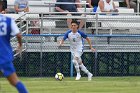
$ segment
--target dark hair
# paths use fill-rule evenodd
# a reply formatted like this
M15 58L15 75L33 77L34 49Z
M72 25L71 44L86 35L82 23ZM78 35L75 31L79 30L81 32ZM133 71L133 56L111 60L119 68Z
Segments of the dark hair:
M78 25L80 24L76 21L78 20L72 20L71 24L74 23Z

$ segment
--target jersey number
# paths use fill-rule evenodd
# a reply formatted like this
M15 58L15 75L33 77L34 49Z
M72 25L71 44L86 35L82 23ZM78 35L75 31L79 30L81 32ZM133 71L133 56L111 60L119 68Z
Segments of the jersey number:
M6 35L7 33L7 24L4 22L0 22L0 35Z
M76 42L75 38L73 38L73 42Z

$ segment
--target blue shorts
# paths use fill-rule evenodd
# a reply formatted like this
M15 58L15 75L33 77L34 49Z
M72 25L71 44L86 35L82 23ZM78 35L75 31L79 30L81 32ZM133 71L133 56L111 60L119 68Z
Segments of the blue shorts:
M15 71L15 70L14 66L12 62L8 62L4 64L0 64L0 70L3 74L6 78L7 77L14 73Z

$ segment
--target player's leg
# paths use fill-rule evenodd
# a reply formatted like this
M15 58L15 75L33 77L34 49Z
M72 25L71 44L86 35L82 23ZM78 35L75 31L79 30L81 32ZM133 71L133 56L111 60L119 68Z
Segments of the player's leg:
M81 77L79 65L75 57L73 60L73 61L75 69L76 69L77 75L75 80L80 80Z
M75 53L76 59L79 65L79 66L83 72L87 73L88 75L89 72L85 66L84 66L81 58L82 52L79 51Z
M79 65L77 61L77 58L75 57L75 53L72 53L73 57L73 63L77 73L76 79L74 80L80 80L81 77Z
M80 66L81 70L87 74L89 74L90 73L84 65L80 56L78 59L79 68Z
M86 67L85 67L83 63L79 65L82 71L88 75L88 80L90 81L92 78L93 74L88 71Z
M3 73L6 78L7 76L7 79L12 86L16 87L19 93L28 93L27 89L26 88L23 83L19 80L16 73L15 74L15 70L13 64L14 63L8 62L10 63L5 64L2 70L3 70Z
M17 89L19 93L28 93L27 89L26 88L23 83L19 80L15 72L8 77L7 78L7 79L11 85L15 86Z
M81 58L82 53L78 53L79 55L77 60L80 68L81 68L82 71L88 75L88 80L91 80L93 75L90 73L84 65Z

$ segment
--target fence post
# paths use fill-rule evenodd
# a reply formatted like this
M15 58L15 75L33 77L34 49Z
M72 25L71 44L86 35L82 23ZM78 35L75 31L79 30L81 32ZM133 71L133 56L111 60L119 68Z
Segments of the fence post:
M73 62L73 57L71 53L71 59L70 72L70 77L73 77L73 63L72 60Z
M43 55L42 51L43 52L42 48L43 50L42 44L43 46L43 37L43 36L39 38L41 38L40 49L40 76L42 76L42 63L43 61L42 62ZM43 13L41 13L41 25L40 32L42 35L43 31Z

